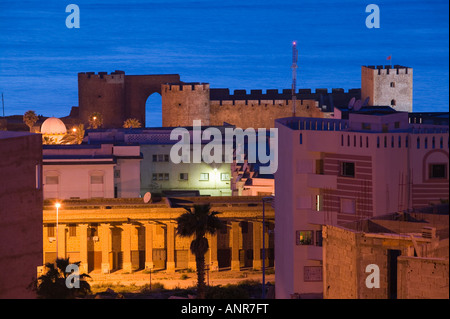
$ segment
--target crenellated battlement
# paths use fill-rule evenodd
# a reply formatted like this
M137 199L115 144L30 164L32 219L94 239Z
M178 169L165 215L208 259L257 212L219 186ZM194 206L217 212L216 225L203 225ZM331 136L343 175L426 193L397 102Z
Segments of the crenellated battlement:
M245 90L237 89L231 94L229 88L222 88L218 89L210 89L210 97L211 101L241 100L292 100L292 93L291 89L284 89L280 91L277 89L267 89L263 94L263 90L250 90L250 94ZM317 99L321 96L330 94L333 95L349 95L356 96L360 94L361 90L359 89L350 89L346 92L343 88L334 88L330 91L325 88L318 88L313 91L312 89L299 89L296 94L297 100L302 100Z
M78 75L78 79L81 80L124 80L125 78L125 72L123 71L117 70L113 72L112 71L109 75L108 72L97 72L99 73L91 72L79 72Z
M387 75L392 74L396 75L407 74L412 74L412 68L406 67L407 66L395 65L394 66L388 65L379 65L375 66L373 65L369 65L367 66L363 66L363 69L369 70L369 69L373 72L379 75Z
M165 92L185 92L200 91L204 91L208 92L210 90L209 83L193 82L191 83L181 82L179 83L167 83L162 85L162 91Z

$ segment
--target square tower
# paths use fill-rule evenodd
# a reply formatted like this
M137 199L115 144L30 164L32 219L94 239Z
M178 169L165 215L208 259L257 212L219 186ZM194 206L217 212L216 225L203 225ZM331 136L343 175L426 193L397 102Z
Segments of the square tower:
M408 67L397 65L392 66L388 65L384 66L380 65L378 66L362 66L361 75L361 97L363 101L369 97L368 105L372 106L377 105L383 105L390 106L399 111L408 112L412 112L413 96L413 69Z

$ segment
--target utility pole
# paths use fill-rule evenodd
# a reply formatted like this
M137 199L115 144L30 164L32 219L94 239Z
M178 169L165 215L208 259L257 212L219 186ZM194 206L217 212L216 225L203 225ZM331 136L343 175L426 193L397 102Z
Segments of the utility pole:
M293 42L292 61L292 67L291 65L292 71L292 105L293 111L292 109L293 115L291 116L295 117L296 115L296 81L297 73L296 75L297 67L298 55L298 51L296 47L296 41Z

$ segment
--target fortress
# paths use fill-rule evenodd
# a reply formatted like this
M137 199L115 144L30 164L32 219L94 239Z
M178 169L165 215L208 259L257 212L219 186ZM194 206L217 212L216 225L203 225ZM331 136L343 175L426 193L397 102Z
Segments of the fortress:
M292 97L292 89L285 89L280 92L276 89L260 90L236 90L232 93L226 88L210 88L208 83L191 83L181 82L179 74L151 75L126 75L124 71L116 71L109 74L105 72L83 72L78 74L79 106L73 108L69 118L87 125L89 116L94 112L100 112L103 116L103 128L120 128L127 118L135 118L145 124L145 111L147 98L156 92L162 96L162 122L164 127L191 126L194 119L201 120L203 125L221 125L225 122L243 128L274 128L274 119L293 116ZM366 101L368 105L388 105L400 111L412 112L412 68L396 65L392 66L362 66L361 75L361 88L345 90L340 88L329 89L300 89L295 93L297 98L295 116L308 117L330 117L335 106L347 106L352 99Z

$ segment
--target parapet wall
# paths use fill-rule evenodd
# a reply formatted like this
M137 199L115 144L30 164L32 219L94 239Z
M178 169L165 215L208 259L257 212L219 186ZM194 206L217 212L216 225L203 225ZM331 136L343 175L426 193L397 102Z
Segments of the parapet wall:
M378 65L376 66L370 65L368 66L364 66L364 68L368 69L372 69L374 73L378 73L376 74L380 75L384 74L385 75L392 74L412 74L412 68L404 67L406 66L396 65L392 66L388 65Z

